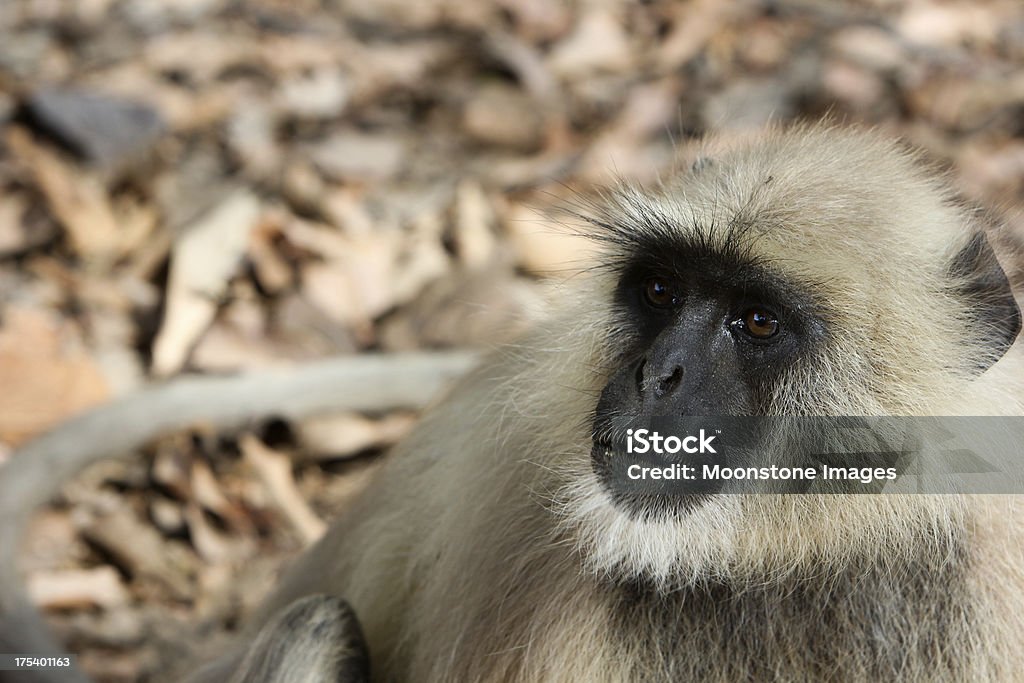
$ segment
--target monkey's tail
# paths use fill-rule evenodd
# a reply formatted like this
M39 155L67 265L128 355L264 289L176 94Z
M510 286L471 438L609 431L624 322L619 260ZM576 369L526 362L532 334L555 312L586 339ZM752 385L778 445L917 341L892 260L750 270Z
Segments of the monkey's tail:
M205 377L183 378L147 388L72 419L16 450L11 459L0 470L0 653L51 656L65 652L50 633L37 609L29 600L17 568L17 557L27 524L35 510L55 496L63 484L95 461L129 454L157 436L201 422L221 429L272 416L295 420L323 413L350 411L380 411L422 408L443 388L474 365L476 354L464 351L361 356L325 360L296 367L214 378ZM78 670L64 668L32 671L0 671L0 681L14 683L87 683L88 679Z

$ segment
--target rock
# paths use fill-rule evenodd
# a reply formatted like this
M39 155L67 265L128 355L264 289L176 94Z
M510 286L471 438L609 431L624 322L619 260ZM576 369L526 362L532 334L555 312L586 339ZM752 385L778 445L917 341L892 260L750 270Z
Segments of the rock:
M38 132L51 138L88 162L103 168L117 167L142 155L149 149L165 129L165 124L158 111L146 105L92 91L79 89L43 88L29 96L23 106L26 121Z
M403 143L393 134L373 134L347 131L337 133L315 147L311 154L313 162L320 171L330 179L338 181L350 181L354 180L371 181L387 180L397 174L405 159L405 152Z
M16 30L5 29L3 35L3 48L0 52L0 70L5 71L18 78L25 79L30 79L38 76L40 64L45 58L53 43L53 37L50 31L43 27L36 28L24 26Z
M351 88L346 78L338 68L319 68L309 73L284 81L280 87L278 94L279 106L287 114L299 119L330 119L339 116L343 111L349 100Z
M839 55L863 67L878 71L896 71L906 68L908 60L907 50L892 33L881 28L868 26L853 26L839 31L830 41L832 50Z
M705 126L713 130L745 131L758 129L773 121L783 121L789 119L794 113L793 109L794 89L782 78L769 78L756 80L740 79L708 98L703 107L702 116Z
M900 35L909 42L919 45L933 47L956 47L966 44L986 46L992 45L997 40L1000 27L997 15L985 7L971 3L925 3L908 3L902 14L896 22L896 27Z
M268 107L254 100L245 102L235 110L227 125L227 137L228 145L245 167L257 178L270 177L278 168L281 155L274 136L275 121L273 114Z
M830 97L845 104L855 111L865 112L877 106L886 94L885 85L877 73L842 60L831 60L823 67L822 78L823 86Z

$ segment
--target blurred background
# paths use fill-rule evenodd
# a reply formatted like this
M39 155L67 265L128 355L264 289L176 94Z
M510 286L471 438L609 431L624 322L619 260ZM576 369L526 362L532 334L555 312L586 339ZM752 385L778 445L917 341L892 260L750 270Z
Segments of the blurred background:
M0 463L30 437L78 412L165 377L253 370L337 355L457 347L489 348L514 336L539 314L546 279L562 280L580 266L584 247L547 216L544 208L599 192L617 178L648 183L691 163L694 143L710 132L743 134L771 122L832 115L840 124L865 123L906 139L948 174L964 199L1000 216L1009 246L1024 233L1024 5L1018 0L737 0L2 0L0 9ZM103 463L66 488L57 504L36 519L22 561L34 598L89 672L102 681L153 680L195 642L218 643L264 594L283 560L314 539L380 462L379 454L415 424L416 414L391 413L255 423L243 435L197 427L155 442L130 463Z

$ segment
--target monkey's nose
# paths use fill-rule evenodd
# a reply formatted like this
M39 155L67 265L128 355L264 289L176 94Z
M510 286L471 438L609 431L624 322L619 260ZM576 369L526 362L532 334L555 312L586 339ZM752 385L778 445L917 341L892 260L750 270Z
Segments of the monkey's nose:
M677 365L672 367L670 371L658 378L653 387L655 397L662 398L671 393L680 385L684 372L681 366Z
M684 371L682 366L674 363L664 368L656 368L652 371L646 358L640 361L636 367L634 377L638 393L641 395L650 394L659 399L664 398L676 390L683 379Z

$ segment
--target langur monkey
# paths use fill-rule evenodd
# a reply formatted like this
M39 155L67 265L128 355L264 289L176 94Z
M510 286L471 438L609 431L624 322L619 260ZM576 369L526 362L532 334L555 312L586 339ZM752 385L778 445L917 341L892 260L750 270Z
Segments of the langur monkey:
M599 464L611 454L601 436L608 421L618 415L1021 415L1020 370L1011 351L1022 320L1006 277L981 230L913 154L871 132L810 125L767 132L749 144L708 144L707 159L650 191L621 187L588 215L589 231L602 248L597 269L562 286L551 317L537 332L481 364L400 444L363 495L285 575L236 651L206 666L193 680L572 681L1010 681L1024 670L1024 509L1016 497L933 495L706 495L682 507L645 499L640 504L610 495ZM354 608L369 654L368 674L357 624L340 597ZM300 677L288 676L286 660L308 668ZM277 656L262 657L267 643L276 643Z
M711 495L681 509L612 499L601 477L601 424L617 414L744 415L1020 415L1021 374L1006 355L1021 329L1021 313L988 241L939 181L899 145L862 131L806 126L766 133L759 141L720 150L652 193L623 187L589 218L592 235L605 248L594 276L568 283L553 318L531 337L484 363L400 445L361 499L287 575L264 609L265 619L310 593L341 596L351 603L363 626L375 681L1010 681L1024 672L1024 508L1014 496L892 495Z

